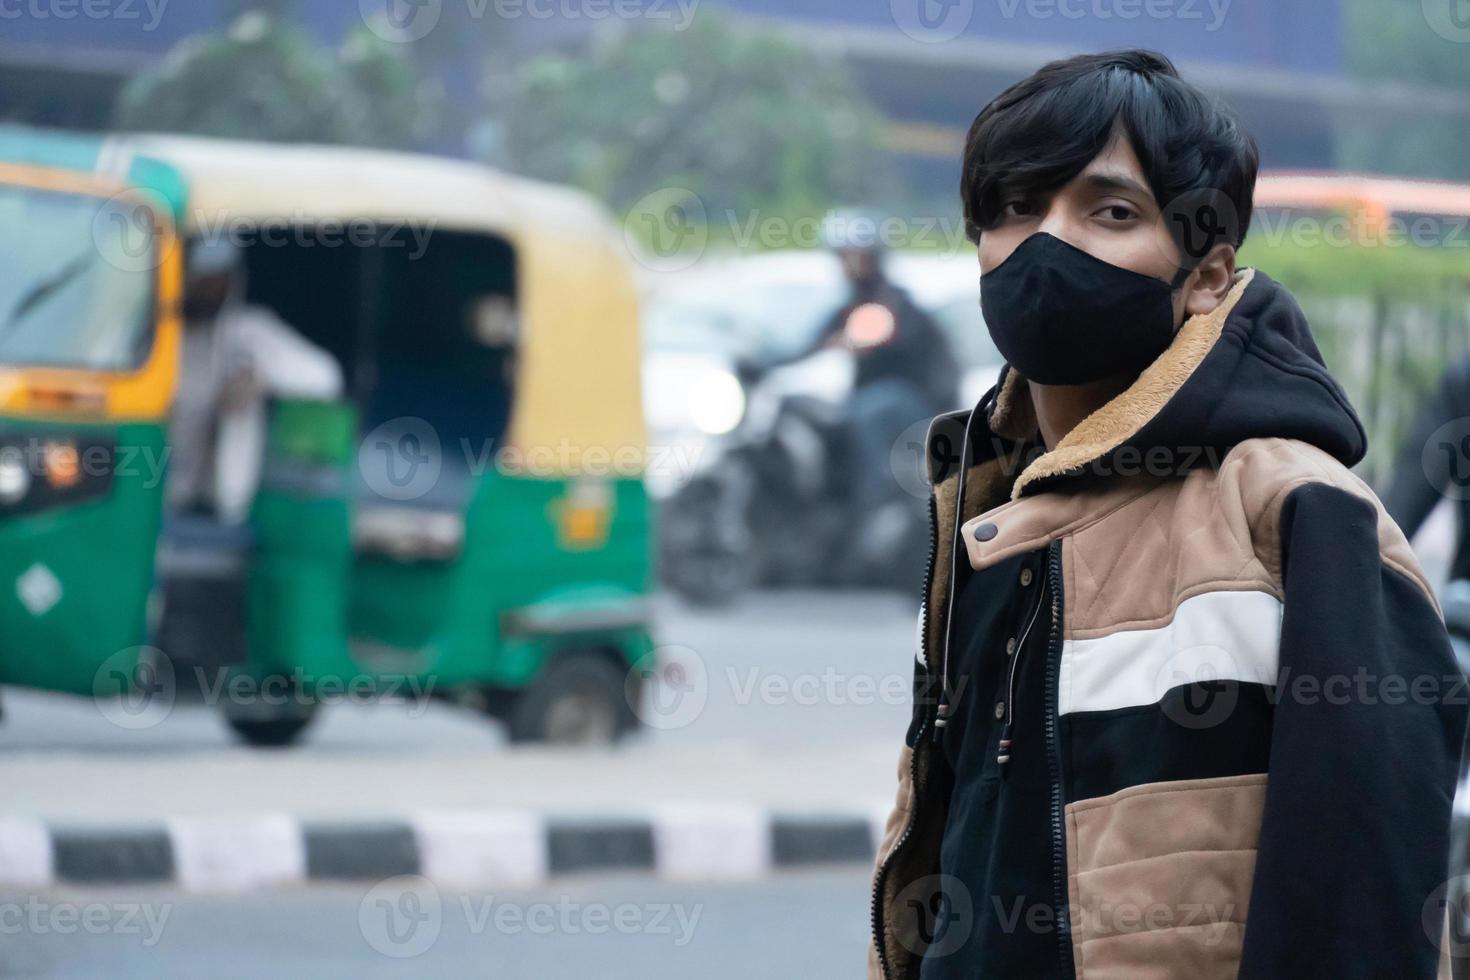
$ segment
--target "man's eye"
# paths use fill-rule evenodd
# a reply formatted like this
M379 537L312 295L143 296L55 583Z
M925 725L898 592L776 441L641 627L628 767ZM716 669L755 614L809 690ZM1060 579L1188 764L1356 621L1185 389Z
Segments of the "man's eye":
M1001 210L1002 215L1006 217L1014 217L1027 216L1033 213L1033 207L1031 203L1022 199L1013 199L1003 204Z
M1120 222L1132 220L1138 216L1135 210L1125 205L1113 204L1102 208L1098 213L1107 220Z

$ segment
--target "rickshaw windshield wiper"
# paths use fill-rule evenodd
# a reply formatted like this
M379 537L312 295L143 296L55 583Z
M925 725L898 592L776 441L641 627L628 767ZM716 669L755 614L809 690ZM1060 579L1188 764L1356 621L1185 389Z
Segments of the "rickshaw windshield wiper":
M6 316L2 329L7 329L28 315L54 295L62 290L92 265L96 254L91 249L81 253L64 265L52 275L30 287L17 301Z

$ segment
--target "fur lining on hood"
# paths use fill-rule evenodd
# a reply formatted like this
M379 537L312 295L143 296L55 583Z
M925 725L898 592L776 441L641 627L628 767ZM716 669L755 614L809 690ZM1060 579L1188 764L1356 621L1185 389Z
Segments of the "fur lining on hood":
M1088 467L1126 445L1143 452L1154 447L1224 451L1245 438L1271 436L1300 439L1318 446L1352 467L1367 449L1363 429L1344 394L1327 373L1299 306L1281 286L1255 269L1242 269L1217 309L1187 318L1166 350L1130 386L1084 419L1050 450L1037 456L1016 478L1009 492L1012 499L1085 472ZM989 403L987 422L993 435L1016 442L1040 444L1035 409L1026 380L1007 365Z
M1233 285L1214 311L1189 317L1179 329L1169 347L1126 389L1085 418L1052 449L1031 463L1019 476L1012 489L1012 499L1018 498L1030 482L1077 469L1118 447L1157 414L1206 357L1220 337L1227 318L1255 274L1253 269L1244 269L1237 273ZM1004 421L1009 415L1021 420L1029 415L1031 431L1035 433L1036 416L1029 389L1017 371L1009 371L997 400L997 413ZM1012 407L1012 403L1024 400L1024 407Z

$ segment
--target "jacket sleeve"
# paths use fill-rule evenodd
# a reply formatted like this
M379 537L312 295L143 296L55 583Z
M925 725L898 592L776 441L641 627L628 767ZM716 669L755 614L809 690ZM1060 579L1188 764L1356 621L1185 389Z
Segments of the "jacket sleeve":
M1438 429L1455 419L1470 416L1470 359L1453 365L1435 390L1425 401L1408 436L1404 441L1393 469L1393 478L1383 498L1384 507L1407 536L1412 537L1444 494L1452 479L1464 480L1466 475L1454 471L1463 465L1464 449L1446 441L1444 445L1425 448ZM1470 426L1454 436L1470 435Z
M1268 783L1239 977L1245 978L1434 978L1439 960L1451 806L1465 724L1465 690L1436 607L1412 571L1380 553L1377 507L1361 497L1330 485L1310 483L1290 491L1280 510L1284 603Z

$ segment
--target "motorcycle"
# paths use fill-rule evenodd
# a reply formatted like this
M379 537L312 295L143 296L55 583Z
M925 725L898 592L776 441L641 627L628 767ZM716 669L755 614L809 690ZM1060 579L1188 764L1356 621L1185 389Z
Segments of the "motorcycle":
M708 606L727 604L752 587L775 585L831 585L915 588L922 574L927 513L924 497L899 488L876 514L852 514L852 474L858 460L851 439L848 411L856 369L851 350L828 347L796 362L765 369L743 364L737 372L747 392L745 415L726 437L705 447L700 469L664 503L660 517L661 566L666 583L687 600Z

